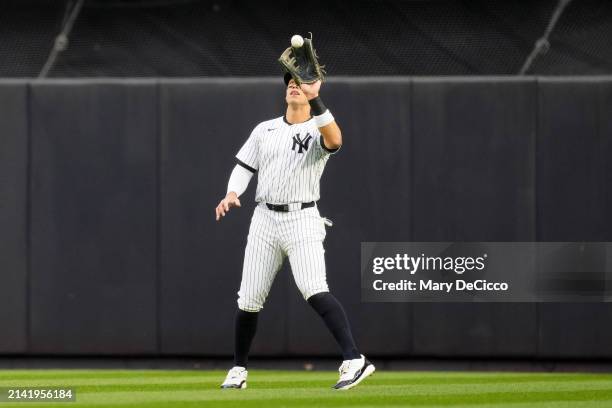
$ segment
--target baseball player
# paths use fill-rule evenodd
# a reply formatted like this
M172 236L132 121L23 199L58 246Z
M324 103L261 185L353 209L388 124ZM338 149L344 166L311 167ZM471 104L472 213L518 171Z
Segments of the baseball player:
M333 388L342 390L352 388L375 371L375 367L357 350L347 317L340 303L329 291L326 279L323 242L326 234L325 225L328 221L320 216L316 203L320 197L320 179L328 159L340 149L342 142L341 132L331 113L324 105L319 95L321 81L298 86L289 74L285 74L287 111L284 116L263 122L257 125L236 156L237 163L230 176L226 196L215 209L217 222L232 208L241 206L239 197L246 189L253 174L258 173L256 196L257 203L250 225L238 298L238 307L235 318L235 339L234 362L221 388L247 388L247 371L248 353L256 330L258 315L263 306L276 274L283 262L288 256L294 279L304 298L322 318L340 347L343 357L338 381Z

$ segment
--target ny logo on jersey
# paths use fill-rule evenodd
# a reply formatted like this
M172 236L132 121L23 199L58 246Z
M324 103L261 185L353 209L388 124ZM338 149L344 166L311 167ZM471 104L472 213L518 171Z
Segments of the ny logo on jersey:
M295 151L296 145L299 146L298 153L303 153L303 150L308 150L310 141L311 141L312 137L308 132L304 138L300 138L300 134L299 133L293 136L293 140L292 151Z

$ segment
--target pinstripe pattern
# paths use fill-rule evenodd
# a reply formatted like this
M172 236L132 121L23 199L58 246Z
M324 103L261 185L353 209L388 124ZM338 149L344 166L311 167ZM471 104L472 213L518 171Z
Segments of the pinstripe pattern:
M289 125L281 117L269 121L263 122L256 126L248 139L236 156L239 160L258 171L258 182L255 200L259 202L266 202L276 204L317 201L320 197L320 179L330 154L321 145L320 141L321 135L313 119L299 124ZM308 148L301 148L301 154L299 145L294 145L295 141L294 137L305 139L309 138L307 144Z
M241 284L238 293L238 307L244 311L256 312L262 309L274 279L285 258L288 256L295 283L305 299L317 293L329 291L327 286L323 243L326 233L324 224L317 207L291 212L274 212L261 204L256 207L251 223L245 254Z
M305 299L317 293L329 291L327 286L323 243L326 233L324 223L316 206L292 212L276 212L268 209L264 203L283 204L316 201L320 198L320 179L330 154L320 144L321 135L313 120L289 126L281 117L258 124L236 156L238 160L258 171L258 180L256 199L259 204L255 209L251 222L245 254L241 284L238 293L238 307L244 311L256 312L262 309L274 279L284 260L288 256L295 283Z

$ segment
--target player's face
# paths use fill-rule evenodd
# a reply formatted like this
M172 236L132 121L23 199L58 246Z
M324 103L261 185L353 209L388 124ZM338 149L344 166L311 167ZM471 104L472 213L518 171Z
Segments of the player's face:
M308 104L308 100L300 88L292 78L288 84L286 91L286 102L289 104Z

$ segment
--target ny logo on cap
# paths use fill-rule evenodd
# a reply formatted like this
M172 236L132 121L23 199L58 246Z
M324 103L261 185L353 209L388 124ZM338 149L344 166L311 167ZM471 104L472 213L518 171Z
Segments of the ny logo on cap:
M300 134L299 133L293 136L293 140L292 151L295 151L296 145L299 146L298 153L303 153L303 150L308 150L310 141L311 141L312 137L309 133L302 139L301 137L300 139Z

